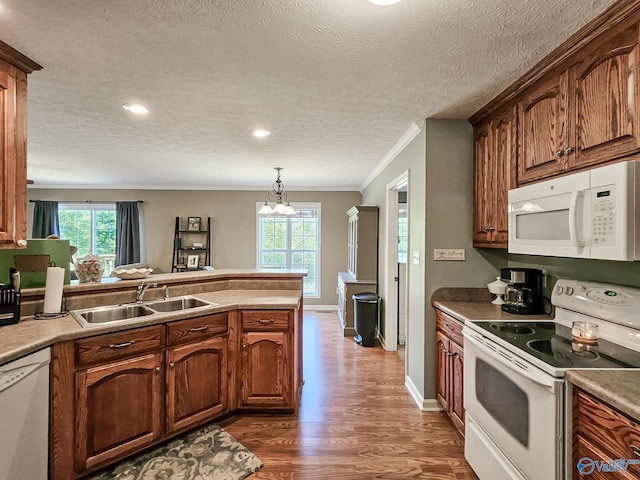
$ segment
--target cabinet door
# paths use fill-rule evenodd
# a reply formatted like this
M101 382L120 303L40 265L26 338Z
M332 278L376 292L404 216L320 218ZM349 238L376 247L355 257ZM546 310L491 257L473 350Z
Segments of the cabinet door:
M494 171L491 153L490 130L490 119L476 126L474 130L474 227L473 239L474 246L485 246L491 242L491 226L493 222L492 213L492 208L490 204L493 200L494 176Z
M26 74L0 59L0 248L14 248L26 246Z
M77 472L81 472L124 456L129 453L140 449L160 438L163 424L164 376L162 372L162 355L156 353L95 367L80 371L76 373L75 466Z
M169 349L166 353L167 367L166 371L167 381L167 421L166 428L168 434L181 430L193 425L197 425L214 418L225 412L227 408L227 336L214 338Z
M242 339L241 382L241 407L272 407L293 408L291 387L292 383L291 358L288 335L286 332L245 332Z
M519 107L520 116L518 138L519 151L518 160L517 178L518 184L541 179L558 173L566 168L566 161L565 150L567 146L567 98L567 73L558 76L550 75L550 79L534 86L528 91L520 102Z
M436 331L436 397L438 401L442 406L445 412L449 413L450 408L449 399L449 370L448 365L449 361L449 339L441 331Z
M516 187L515 174L516 142L516 109L514 105L493 118L491 125L491 140L492 154L491 159L494 178L492 198L486 199L488 204L492 206L491 225L492 243L497 247L507 248L508 242L508 190Z
M453 422L460 432L464 433L464 415L465 417L463 390L463 374L464 370L463 349L455 343L451 342L450 347L449 365L450 371L449 379L451 383L450 394L451 394L449 403L450 409L450 415Z
M576 151L568 157L571 168L578 168L625 156L638 150L640 133L638 123L639 105L640 99L638 86L640 70L638 63L638 23L620 32L612 32L598 42L597 47L589 49L586 54L581 57L581 61L570 70L570 111L573 115L570 121L570 146Z

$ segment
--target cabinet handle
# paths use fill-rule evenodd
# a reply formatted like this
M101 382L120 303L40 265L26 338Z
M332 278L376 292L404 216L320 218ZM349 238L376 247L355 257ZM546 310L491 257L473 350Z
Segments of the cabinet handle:
M446 355L449 357L453 356L455 354L451 352L446 352Z
M558 158L562 158L560 157L564 156L565 152L562 150L557 150L555 153Z
M257 319L256 322L263 324L270 324L274 323L274 320L272 319Z
M574 149L571 147L567 147L564 152L564 154L568 155L574 152Z
M17 241L17 245L20 247L25 247L27 245L27 241L23 239L21 239Z
M638 456L640 456L640 447L637 446L633 444L631 444L630 447L635 455Z
M174 368L175 367L175 363L174 362L170 362L169 364L170 368Z
M209 326L207 325L200 327L194 327L189 329L189 332L195 332L204 331L208 330Z
M454 330L454 327L452 325L448 324L445 323L444 326L450 330Z
M158 372L162 371L161 370L161 368L162 367L159 366L155 367L155 371Z
M132 340L127 342L116 344L110 344L109 347L110 348L114 349L125 348L135 343L136 342Z
M247 348L248 345L245 343L243 343L242 346L243 348Z

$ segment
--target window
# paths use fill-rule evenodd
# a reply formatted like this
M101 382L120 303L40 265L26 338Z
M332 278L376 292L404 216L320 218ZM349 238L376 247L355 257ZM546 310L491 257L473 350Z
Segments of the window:
M103 277L110 276L115 264L116 244L116 215L115 204L67 204L59 203L59 212L60 238L69 239L71 245L76 246L78 250L76 256L78 258L91 254L101 257L105 265Z
M258 250L258 257L257 262L258 268L287 269L308 269L308 274L303 281L304 286L303 292L306 297L320 297L320 203L291 204L296 211L294 216L276 215L262 215L257 212ZM258 211L264 202L259 202L256 207Z

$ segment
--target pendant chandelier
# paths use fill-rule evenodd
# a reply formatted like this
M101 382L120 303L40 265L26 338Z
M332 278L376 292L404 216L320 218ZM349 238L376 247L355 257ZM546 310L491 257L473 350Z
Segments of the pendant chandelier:
M272 190L268 192L266 201L259 211L259 214L270 214L293 215L296 213L288 200L287 192L286 192L281 180L281 173L282 167L277 167L273 168L277 171L277 177L272 186ZM275 202L273 207L269 206L269 202Z

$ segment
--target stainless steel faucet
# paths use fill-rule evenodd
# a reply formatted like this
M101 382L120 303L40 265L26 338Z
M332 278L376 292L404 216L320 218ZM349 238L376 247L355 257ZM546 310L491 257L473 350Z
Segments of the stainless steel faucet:
M151 283L146 283L143 281L138 285L136 293L136 303L142 303L143 299L145 293L148 288L154 288L158 286L159 285L155 282Z

